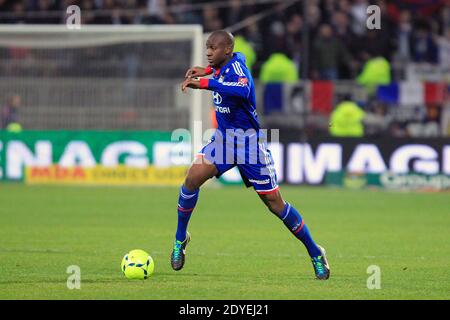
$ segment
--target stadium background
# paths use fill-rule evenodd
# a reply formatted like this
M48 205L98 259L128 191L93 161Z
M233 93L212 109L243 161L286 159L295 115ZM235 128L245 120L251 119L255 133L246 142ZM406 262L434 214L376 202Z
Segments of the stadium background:
M364 173L381 174L389 169L396 174L419 174L405 179L391 176L374 180L407 181L405 187L440 189L448 187L449 157L444 137L448 137L450 128L450 109L448 99L449 65L449 9L444 1L343 1L278 2L274 1L213 1L208 3L179 1L3 1L1 5L1 22L10 26L28 24L66 24L69 15L64 9L77 4L81 10L81 25L87 27L91 24L118 28L122 25L167 25L200 24L205 32L226 27L236 35L236 49L246 53L249 66L258 81L258 111L264 127L280 129L281 143L274 147L279 159L280 179L294 184L312 182L302 178L303 172L317 171L321 183L326 181L326 171L339 171L342 178L351 155L339 152L333 156L343 158L333 165L326 155L322 160L318 151L315 158L309 144L300 149L288 143L304 143L314 137L316 148L336 137L366 138L379 150L374 153L381 161L363 159L349 170L359 180ZM177 86L193 59L190 41L154 41L128 42L128 33L122 33L122 41L112 45L102 34L88 33L99 45L91 46L87 34L79 34L78 46L74 42L77 32L52 34L58 46L43 33L32 42L26 32L12 36L8 27L2 31L1 66L2 72L0 100L5 104L2 110L2 128L14 128L16 123L24 130L138 130L169 132L178 128L192 128L193 101L180 93ZM12 160L17 152L18 161L29 167L60 160L55 154L51 160L28 156L7 142L15 137L6 136L2 145L2 178L15 180L27 175L14 173ZM76 154L87 153L75 146L72 162L99 163L101 154L106 146L95 145L96 134L79 137L73 133L70 138L52 142L51 148L63 148L78 139L88 141L91 157L79 160ZM381 29L367 29L367 7L372 4L379 7ZM202 110L203 129L214 127L214 121L208 113L209 94L202 94L203 104ZM393 165L393 144L400 148L409 146L406 164ZM141 167L148 163L170 161L158 151L160 159L141 160ZM422 141L426 151L412 147L416 138L428 138ZM27 137L38 142L45 138L45 134L32 133ZM296 151L301 163L289 164ZM414 157L424 159L425 165L411 163ZM230 181L239 180L236 173L228 176ZM335 143L344 146L348 142L337 139ZM345 179L334 179L330 180L341 185ZM190 159L185 157L182 163L188 164ZM123 147L129 150L140 145ZM45 176L49 172L36 172Z
M94 263L86 257L85 244L71 245L68 239L94 241L97 233L114 242L114 233L123 226L130 232L113 250L106 241L99 246L112 261L130 246L148 244L148 233L139 221L146 221L154 234L153 245L157 263L167 255L163 248L174 227L167 218L191 158L191 144L177 142L187 131L173 131L180 128L194 129L194 120L203 120L201 131L214 126L210 93L181 94L180 87L185 71L195 62L204 63L204 39L210 31L227 27L236 37L236 50L244 52L256 81L258 112L264 129L279 129L279 140L271 144L280 182L287 185L283 190L310 213L312 226L317 230L326 218L330 226L323 226L323 237L342 246L330 256L343 265L348 264L347 248L358 253L355 241L347 243L334 226L346 229L340 220L355 221L355 238L372 247L366 235L372 231L371 223L378 220L386 240L379 242L379 250L402 239L405 243L414 239L425 218L428 222L424 230L434 235L420 244L402 248L401 257L415 261L417 287L409 287L410 277L391 272L391 285L402 279L398 291L372 296L349 285L348 291L339 291L344 282L336 282L334 294L325 295L313 284L305 284L313 294L297 296L287 283L273 295L262 285L260 294L233 287L237 295L233 295L212 276L208 279L224 290L196 293L198 287L190 282L192 290L174 296L168 290L177 284L164 271L156 285L161 295L145 292L145 297L156 298L272 298L330 298L449 297L440 278L449 274L438 267L449 263L447 258L431 259L432 271L423 266L433 243L442 243L441 253L449 250L445 227L449 219L450 157L450 8L447 0L376 1L354 0L267 1L109 0L78 1L64 0L2 0L0 4L0 189L4 244L0 251L3 258L15 265L28 253L41 266L43 255L61 252L81 256L91 269ZM241 183L237 172L231 172L218 181L212 181L204 191L204 205L197 210L206 217L204 222L196 221L200 234L208 235L207 225L216 221L205 213L207 206L224 193L242 204L251 196L241 194L243 186L227 186ZM40 297L37 291L23 293L19 273L6 266L0 284L6 286L1 297ZM37 282L45 287L43 298L74 297L57 286L65 274L54 276L36 271ZM92 272L88 277L88 288L100 279L114 291L115 269L105 267L105 277ZM81 10L81 29L67 29L66 24L70 15L65 9L76 4ZM381 29L367 29L367 7L375 4L380 10ZM221 225L234 235L233 219L241 219L243 212L234 210L224 207L216 210L229 216ZM237 250L237 260L251 271L241 270L250 289L252 275L259 274L242 259L245 254L227 239L226 244ZM59 217L60 212L74 215L68 221L81 224L77 233ZM102 230L88 228L90 222L109 221ZM266 253L282 261L288 257L275 255L278 249L273 245ZM271 219L263 218L260 228L273 228ZM127 284L124 297L139 298ZM123 220L122 212L140 220L133 223ZM32 223L35 205L42 223ZM387 266L394 251L381 254ZM24 242L22 229L34 236ZM329 196L330 206L316 204ZM434 284L417 290L426 279ZM237 234L244 240L258 234ZM361 249L365 260L371 260L371 254ZM274 232L275 244L280 243L282 236ZM84 213L93 211L98 217L98 221ZM48 230L52 226L62 229L58 233ZM87 297L102 297L91 293L84 291ZM198 51L198 32L202 33ZM137 195L148 199L141 203ZM202 244L205 251L214 249ZM305 185L329 186L311 188ZM111 188L118 185L131 188ZM242 210L252 210L244 204Z

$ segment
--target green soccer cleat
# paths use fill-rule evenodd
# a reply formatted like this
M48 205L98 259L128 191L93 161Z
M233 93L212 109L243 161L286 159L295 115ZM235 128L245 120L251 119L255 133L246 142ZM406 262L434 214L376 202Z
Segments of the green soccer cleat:
M176 271L180 270L184 267L185 259L186 247L189 242L191 239L190 233L186 232L186 239L182 242L178 240L175 240L173 249L171 257L171 264L172 268Z
M328 262L326 256L326 252L324 248L320 246L318 246L319 250L321 251L321 255L320 256L314 257L311 259L314 269L316 277L316 279L321 280L326 280L329 278L330 274L330 270Z

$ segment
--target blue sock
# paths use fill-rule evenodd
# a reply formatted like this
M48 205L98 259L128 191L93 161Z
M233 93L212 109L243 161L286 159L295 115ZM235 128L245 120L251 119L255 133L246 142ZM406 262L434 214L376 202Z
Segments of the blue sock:
M180 190L179 198L178 203L178 223L176 235L176 239L183 242L186 238L186 232L189 221L193 210L197 202L199 192L199 188L193 191L188 191L183 185Z
M286 226L294 235L297 238L304 244L308 252L311 257L316 257L321 255L321 252L312 238L307 227L304 222L302 218L296 209L288 203L286 203L280 218Z

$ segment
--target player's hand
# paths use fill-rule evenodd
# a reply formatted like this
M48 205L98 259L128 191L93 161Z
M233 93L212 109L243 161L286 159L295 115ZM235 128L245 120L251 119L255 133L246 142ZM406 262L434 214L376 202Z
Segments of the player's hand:
M200 80L189 78L188 78L182 83L182 87L181 88L184 93L186 90L186 88L199 89L200 89Z
M199 67L195 67L188 69L185 75L185 78L202 77L207 75L205 71L206 69L207 68Z

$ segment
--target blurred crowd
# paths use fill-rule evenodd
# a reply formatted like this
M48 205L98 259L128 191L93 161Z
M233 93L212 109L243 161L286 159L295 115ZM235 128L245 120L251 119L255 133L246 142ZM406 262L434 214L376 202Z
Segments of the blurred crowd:
M300 74L306 75L313 79L353 79L359 74L364 64L370 57L379 56L385 57L395 67L409 61L446 66L450 65L450 4L448 0L309 0L306 7L303 1L297 1L287 7L284 1L232 0L227 1L165 0L0 0L0 23L31 23L56 24L64 22L66 8L75 4L81 8L81 24L202 24L206 32L223 28L232 28L243 21L249 21L237 27L235 34L241 35L254 51L255 61L251 68L257 77L262 64L274 52L282 52L294 62ZM373 4L379 6L381 14L381 30L370 30L366 27L367 7ZM302 45L308 45L309 62L305 66L302 54ZM302 39L302 32L307 27L309 39ZM256 15L260 15L259 19L253 19ZM307 10L305 16L303 10Z
M65 9L74 4L81 8L81 24L202 24L205 32L227 28L235 34L237 50L246 53L247 63L254 76L264 83L277 82L297 83L302 76L314 80L353 80L367 89L370 99L364 102L358 101L364 112L356 112L357 132L361 132L360 126L364 125L364 135L371 136L386 133L392 136L429 136L450 135L450 105L448 98L432 104L417 102L410 108L394 108L397 102L390 105L379 100L375 94L377 85L388 85L405 79L405 68L412 63L441 70L445 76L438 81L448 84L450 72L450 0L331 0L286 1L254 0L218 0L214 1L196 0L0 0L0 23L17 24L65 24L68 15ZM367 7L376 4L380 14L380 29L367 28ZM342 109L330 94L330 104L333 103L331 118L340 119L335 113L338 109L358 110L355 105L344 104ZM2 115L2 128L13 120L17 113L13 107L7 107ZM125 59L125 66L135 66L136 57ZM322 133L328 130L329 119L327 115L323 120ZM82 75L89 75L89 63L85 68L79 68ZM105 52L98 56L104 59L109 57L112 53ZM157 49L143 47L141 51ZM324 91L320 89L320 100L324 95ZM126 47L124 57L128 57L129 53ZM147 74L141 71L144 78Z

